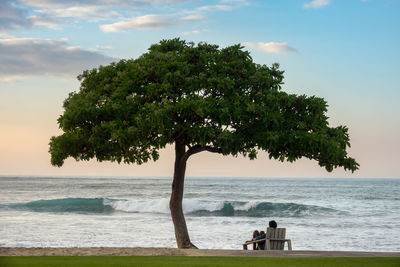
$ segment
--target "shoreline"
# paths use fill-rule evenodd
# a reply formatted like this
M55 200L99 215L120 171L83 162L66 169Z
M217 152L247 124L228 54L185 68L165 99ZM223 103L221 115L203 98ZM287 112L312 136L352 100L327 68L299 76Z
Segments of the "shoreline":
M150 248L134 247L130 248L126 247L75 247L61 248L39 247L0 247L0 256L201 256L215 256L238 257L273 257L306 258L326 258L349 257L400 257L400 252L372 252L350 251L306 251L302 250L282 251L258 251L246 250L206 249L188 249L166 248Z

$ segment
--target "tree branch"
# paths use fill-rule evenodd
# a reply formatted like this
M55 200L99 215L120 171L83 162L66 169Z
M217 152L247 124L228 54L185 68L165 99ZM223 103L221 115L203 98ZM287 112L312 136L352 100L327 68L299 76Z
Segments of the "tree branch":
M206 151L214 153L222 153L222 149L218 148L210 147L212 146L206 146L197 145L190 147L190 149L185 153L184 160L187 160L191 155L204 151Z

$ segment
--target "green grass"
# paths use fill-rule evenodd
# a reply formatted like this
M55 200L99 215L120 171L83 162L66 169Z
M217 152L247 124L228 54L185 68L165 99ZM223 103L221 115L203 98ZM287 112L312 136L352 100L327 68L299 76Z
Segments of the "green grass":
M380 267L389 266L400 267L400 258L264 258L242 257L188 257L166 256L154 256L150 257L146 256L4 256L0 258L0 267L17 266L38 266L42 267L53 266L83 266L87 267L94 266L98 267L105 266L169 266L173 267L186 266L235 266L239 267L252 266L305 266L309 267L316 266L330 266L334 267L347 266L357 266Z

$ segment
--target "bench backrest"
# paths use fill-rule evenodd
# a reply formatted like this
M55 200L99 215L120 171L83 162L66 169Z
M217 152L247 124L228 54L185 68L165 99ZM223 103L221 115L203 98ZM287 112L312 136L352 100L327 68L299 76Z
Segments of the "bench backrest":
M283 250L284 248L284 241L286 232L286 228L272 228L268 227L267 230L266 236L267 238L278 239L282 239L282 241L275 240L271 240L270 243L270 249L273 250Z

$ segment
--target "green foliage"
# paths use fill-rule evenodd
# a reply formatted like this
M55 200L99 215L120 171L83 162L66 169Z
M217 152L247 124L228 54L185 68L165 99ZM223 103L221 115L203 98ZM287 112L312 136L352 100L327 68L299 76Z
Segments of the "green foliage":
M236 156L241 154L253 159L257 157L257 151L262 150L268 152L270 158L285 160L292 162L302 157L316 160L329 171L340 166L347 170L355 171L358 167L356 161L347 155L346 148L350 146L348 130L345 126L329 127L326 114L328 104L320 97L288 94L280 90L284 75L277 63L269 67L254 63L248 52L238 45L223 48L205 43L195 44L176 39L162 41L151 46L148 52L136 59L124 60L84 72L78 78L81 82L80 92L71 93L64 103L64 114L57 120L64 134L52 138L50 143L51 163L60 167L69 155L77 160L97 159L140 164L149 160L158 160L158 150L180 139L188 148L197 149L196 153L205 150Z

